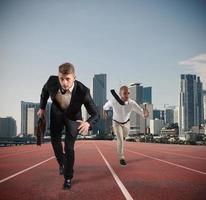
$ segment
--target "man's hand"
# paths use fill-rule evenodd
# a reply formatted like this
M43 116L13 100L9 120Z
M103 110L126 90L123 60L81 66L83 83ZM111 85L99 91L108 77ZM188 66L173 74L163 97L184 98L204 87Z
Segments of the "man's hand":
M44 118L45 116L45 110L41 109L39 109L37 113L37 116L40 118Z
M75 121L80 123L80 124L78 128L80 134L85 135L87 135L89 130L90 124L88 122L80 120Z
M147 109L145 108L144 107L143 112L144 118L147 118L149 115L149 113Z
M104 109L103 111L103 119L107 119L108 118L108 114Z

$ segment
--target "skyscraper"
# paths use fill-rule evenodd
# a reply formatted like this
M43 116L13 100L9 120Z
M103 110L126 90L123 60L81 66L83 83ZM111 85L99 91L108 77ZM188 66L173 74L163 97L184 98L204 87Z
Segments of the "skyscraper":
M152 104L152 87L143 87L143 103Z
M21 101L21 134L34 134L34 129L37 123L38 117L36 113L37 113L40 107L40 104L38 103L27 102ZM50 110L51 104L52 103L48 102L46 108L46 114L45 112L46 118L46 128L45 132L47 133L49 132L50 122Z
M165 115L165 111L164 110L154 109L153 112L153 119L159 119L164 120Z
M198 125L200 125L204 123L204 110L203 95L203 85L201 81L200 82L200 77L197 77L197 114L198 122L197 120Z
M179 108L179 120L180 134L185 132L191 130L192 126L196 126L200 125L203 121L203 97L202 92L203 94L202 87L202 83L200 80L200 78L195 75L186 74L182 74L181 77L180 91Z
M135 83L131 84L129 88L130 90L130 97L138 103L138 104L142 104L143 102L143 86L141 86L141 83Z
M131 84L129 88L130 90L130 98L137 102L140 106L143 102L143 85L142 87L140 83L135 83ZM133 112L131 113L130 122L130 134L139 134L140 132L140 115L137 114Z
M179 121L179 106L175 106L174 113L174 123L178 123Z
M40 105L39 104L39 103L26 102L22 101L21 102L21 134L28 134L28 113L30 113L29 119L30 121L30 127L31 127L35 124L37 123L37 119L38 121L36 114L34 117L34 121L32 122L31 121L30 118L31 120L31 112L28 112L29 108L33 108L34 109L34 113L37 113L38 110ZM31 123L33 123L33 125L31 124Z
M204 111L204 123L206 123L206 90L204 90L203 93L203 103L204 109L203 107Z
M107 89L106 74L95 74L93 78L93 99L96 105L100 115L100 119L99 120L95 126L93 130L94 134L95 133L105 134L107 132L107 128L105 120L103 118L103 106L106 102L106 91Z
M130 95L131 99L135 100L139 105L143 107L146 105L147 108L149 112L150 113L148 118L146 120L146 128L149 128L150 124L150 119L154 118L153 117L153 113L152 96L152 87L144 87L139 83L134 83L129 86L130 91ZM144 133L145 131L145 120L139 115L133 112L131 113L130 122L130 134L135 134ZM144 102L144 106L143 104Z
M10 138L14 136L16 136L17 131L16 120L11 117L7 117L5 118L0 118L0 138Z
M175 106L169 106L171 107L167 107L165 110L165 118L164 116L165 120L165 123L168 124L173 124L174 122L175 115L174 117L175 113Z

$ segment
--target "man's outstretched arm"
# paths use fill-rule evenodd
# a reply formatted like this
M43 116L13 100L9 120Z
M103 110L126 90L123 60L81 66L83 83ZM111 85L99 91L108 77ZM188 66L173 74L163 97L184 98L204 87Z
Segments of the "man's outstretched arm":
M146 108L142 109L144 108L140 108L142 107L134 101L132 102L133 104L132 105L133 111L145 118L147 118L149 115L149 113L147 109Z

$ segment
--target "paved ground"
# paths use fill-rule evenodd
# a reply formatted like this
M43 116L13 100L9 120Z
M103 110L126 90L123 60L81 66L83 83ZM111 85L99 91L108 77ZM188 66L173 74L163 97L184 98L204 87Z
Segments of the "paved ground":
M40 147L34 145L11 147L4 147L0 148L0 200L14 200L18 199L25 200L33 199L42 200L62 200L66 199L73 200L83 199L96 200L119 200L124 199L151 200L155 199L170 200L179 199L192 200L200 200L206 199L206 146L191 146L159 144L131 143L125 142L125 154L128 165L125 167L120 167L116 154L116 145L115 141L78 141L75 148L76 153L75 172L72 189L69 191L62 191L63 177L58 174L58 167L50 144L45 144Z

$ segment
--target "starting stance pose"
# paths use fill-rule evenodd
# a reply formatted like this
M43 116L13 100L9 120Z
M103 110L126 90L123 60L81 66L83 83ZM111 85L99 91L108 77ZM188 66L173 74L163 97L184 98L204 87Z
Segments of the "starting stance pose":
M91 97L89 89L80 82L76 80L74 66L70 63L65 63L59 66L59 71L58 76L50 76L48 80L43 87L41 95L40 104L40 108L37 114L40 118L43 118L45 114L45 110L48 98L51 97L52 102L50 114L50 129L51 141L55 155L59 165L59 173L64 175L64 181L63 188L67 189L71 188L71 181L73 177L74 170L73 169L75 159L74 148L74 144L78 133L87 134L89 129L98 121L99 115L96 107ZM84 105L90 116L87 121L82 121L81 106ZM63 150L61 140L62 132L63 128L65 131L65 138L64 153Z

